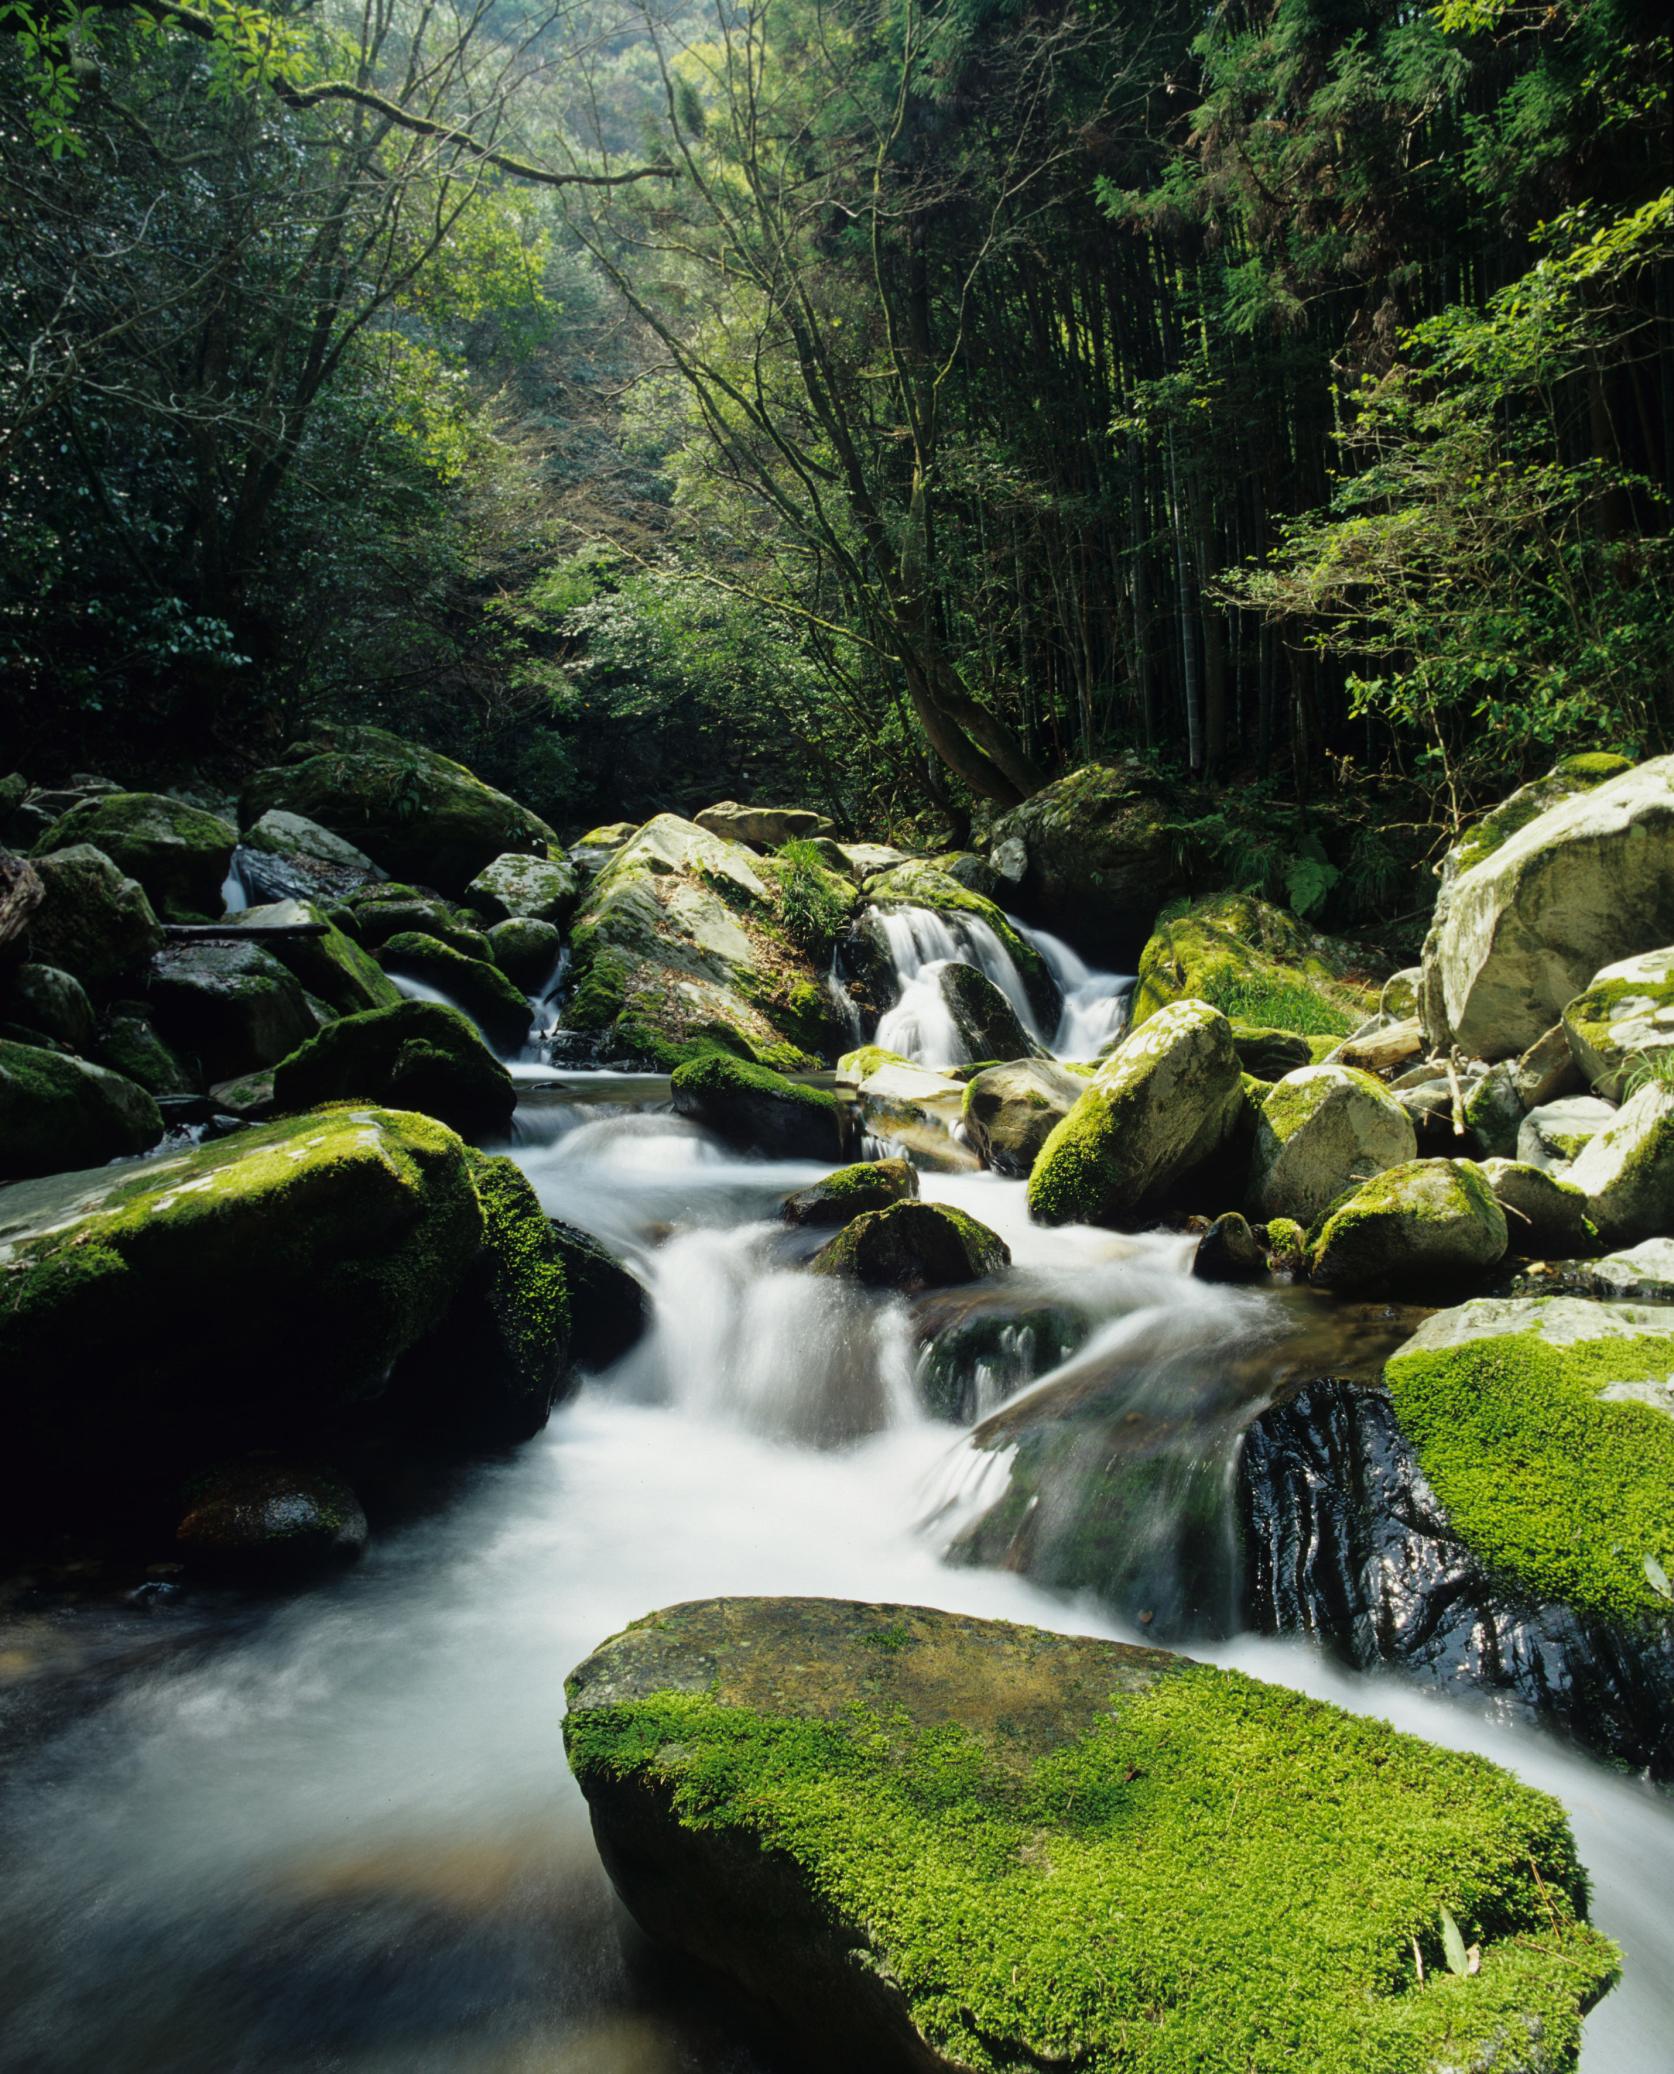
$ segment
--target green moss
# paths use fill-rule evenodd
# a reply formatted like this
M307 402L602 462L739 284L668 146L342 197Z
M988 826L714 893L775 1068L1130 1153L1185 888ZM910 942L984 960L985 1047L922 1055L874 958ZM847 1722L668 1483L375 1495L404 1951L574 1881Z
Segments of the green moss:
M834 1092L791 1080L769 1067L712 1050L697 1059L689 1060L674 1071L671 1081L675 1091L705 1096L745 1093L763 1095L836 1114L841 1106Z
M487 1050L470 1021L458 1010L441 1003L400 1000L395 1006L338 1019L277 1065L273 1081L274 1100L280 1112L293 1112L345 1100L373 1101L434 1116L469 1138L504 1134L509 1129L516 1093L507 1068Z
M520 1396L550 1401L566 1356L570 1331L570 1312L564 1255L529 1181L511 1159L477 1153L471 1156L471 1174L484 1219L484 1244L493 1264L486 1299Z
M1563 758L1549 774L1524 786L1464 830L1452 855L1453 864L1461 874L1495 853L1506 841L1553 806L1581 792L1587 791L1633 767L1629 758L1597 751Z
M119 1156L137 1153L156 1143L163 1133L163 1121L152 1095L120 1074L35 1045L0 1039L0 1177L38 1176L69 1169L94 1166Z
M1674 1365L1674 1348L1664 1334L1638 1340L1610 1337L1554 1347L1535 1330L1392 1358L1385 1374L1398 1417L1455 1529L1484 1560L1521 1590L1615 1619L1648 1615L1666 1624L1674 1609L1650 1582L1646 1557L1674 1574L1674 1420L1642 1403L1605 1401L1599 1393L1613 1382L1665 1381Z
M1169 1001L1187 998L1204 999L1234 1021L1267 1030L1334 1039L1348 1034L1375 1007L1375 994L1352 977L1356 960L1350 947L1310 932L1291 915L1251 896L1223 895L1164 913L1143 952L1131 1010L1132 1027L1142 1023Z
M991 2074L1052 2063L1094 2074L1307 2071L1311 2074L1425 2074L1533 2035L1549 2067L1574 2063L1581 2012L1615 1977L1615 1950L1581 1921L1586 1889L1560 1806L1492 1766L1236 1674L1184 1663L1142 1692L1113 1692L1108 1716L1089 1732L1032 1762L1004 1739L951 1722L920 1726L882 1706L857 1702L838 1718L803 1718L677 1691L570 1715L564 1733L579 1780L633 1778L654 1786L687 1830L732 1832L793 1862L822 1918L851 1926L930 2044L954 2063ZM1442 1949L1442 1909L1483 1952L1476 1975L1453 1975ZM913 1648L884 1627L868 1653L878 1665Z
M845 1078L858 1081L868 1078L882 1067L896 1065L907 1066L911 1063L901 1055L880 1046L873 1044L860 1047L842 1055L837 1062L837 1071Z

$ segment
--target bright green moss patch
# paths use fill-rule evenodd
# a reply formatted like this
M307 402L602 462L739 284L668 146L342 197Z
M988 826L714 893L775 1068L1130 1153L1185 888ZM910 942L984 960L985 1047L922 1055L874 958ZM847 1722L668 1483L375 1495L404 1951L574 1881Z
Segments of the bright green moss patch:
M1615 1977L1614 1949L1580 1920L1586 1888L1560 1806L1494 1767L1239 1675L1181 1662L1141 1689L1112 1692L1107 1717L1067 1741L909 1715L882 1698L801 1713L727 1703L710 1692L668 1691L571 1714L565 1728L571 1766L591 1798L623 1779L649 1789L685 1832L728 1832L790 1860L807 1892L811 1938L853 1936L934 2050L978 2071L1072 2065L1081 2074L1267 2074L1427 2074L1498 2050L1497 2067L1572 2065L1583 2011ZM886 1621L856 1639L877 1686L910 1669L920 1642ZM1443 1908L1483 1955L1475 1975L1449 1972L1441 1941Z
M840 1105L834 1092L793 1081L769 1067L712 1051L679 1067L672 1076L675 1091L710 1096L747 1092L802 1104L812 1108L836 1113Z
M878 1045L873 1044L860 1047L842 1055L837 1062L837 1071L846 1078L862 1082L884 1066L911 1064L903 1056Z
M551 1394L557 1369L563 1366L570 1333L570 1316L564 1256L527 1176L507 1157L475 1154L470 1157L471 1174L484 1219L484 1244L492 1262L488 1301L501 1343L525 1395Z
M1654 1570L1674 1575L1674 1419L1643 1402L1608 1400L1601 1392L1638 1383L1665 1384L1674 1370L1674 1335L1609 1336L1552 1345L1539 1328L1540 1303L1514 1306L1536 1321L1530 1329L1397 1354L1385 1371L1397 1415L1455 1529L1482 1559L1522 1591L1608 1618L1674 1618L1674 1606L1652 1582Z
M1163 914L1142 955L1129 1026L1138 1026L1171 1000L1204 999L1234 1022L1305 1036L1340 1037L1349 1033L1375 1007L1375 994L1355 976L1356 959L1351 947L1312 932L1286 912L1249 895L1223 895Z

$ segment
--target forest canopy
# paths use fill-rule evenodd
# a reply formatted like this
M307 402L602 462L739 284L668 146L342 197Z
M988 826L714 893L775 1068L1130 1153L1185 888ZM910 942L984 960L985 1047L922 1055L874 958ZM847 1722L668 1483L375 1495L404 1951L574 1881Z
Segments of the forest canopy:
M1474 804L1569 750L1668 747L1674 462L1674 195L1669 186L1670 39L1663 10L1634 0L1452 0L1437 9L1325 0L1217 7L774 0L623 7L501 0L135 7L3 0L0 43L0 728L29 770L242 768L316 720L379 720L466 758L561 826L753 790L798 796L852 823L958 832L1080 761L1133 753L1166 775L1226 781L1299 852L1312 807L1353 795L1363 821L1437 840Z

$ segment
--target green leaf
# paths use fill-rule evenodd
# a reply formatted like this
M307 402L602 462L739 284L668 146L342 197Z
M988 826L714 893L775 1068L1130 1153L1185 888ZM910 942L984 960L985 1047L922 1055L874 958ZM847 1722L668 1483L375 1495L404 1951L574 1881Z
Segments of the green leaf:
M1647 1553L1643 1558L1643 1566L1646 1577L1654 1590L1665 1599L1674 1600L1674 1588L1664 1567L1654 1555Z
M1449 1970L1456 1975L1465 1976L1472 1970L1466 1946L1459 1925L1450 1911L1444 1906L1439 1910L1444 1952Z

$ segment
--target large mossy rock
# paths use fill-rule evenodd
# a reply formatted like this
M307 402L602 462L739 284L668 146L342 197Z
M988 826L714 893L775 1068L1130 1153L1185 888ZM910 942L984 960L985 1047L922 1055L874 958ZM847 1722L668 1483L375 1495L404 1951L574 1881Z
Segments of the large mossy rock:
M487 935L492 962L527 996L536 997L550 984L557 968L562 941L558 928L552 923L529 917L516 917L492 924Z
M382 880L384 875L362 850L307 818L275 808L244 829L235 856L235 868L252 897L259 901L299 899L338 904Z
M831 837L835 832L833 823L825 816L807 809L742 804L727 800L701 810L694 818L697 826L724 839L771 850L788 841Z
M514 981L485 959L473 957L431 936L417 932L400 932L388 938L377 951L377 961L387 973L414 980L445 995L481 1027L488 1040L502 1051L517 1051L526 1040L534 1016L528 999Z
M1037 1023L1048 1031L1056 1025L1061 1005L1059 988L1038 949L1019 932L1006 913L993 901L929 862L910 860L867 878L863 888L866 900L877 908L922 907L947 919L956 933L973 925L990 932L1019 974ZM869 974L875 992L879 989L879 976Z
M0 1179L31 1177L92 1165L146 1150L161 1138L165 1126L152 1095L124 1076L74 1056L0 1039Z
M659 815L616 849L594 878L571 926L574 983L565 1007L564 1026L593 1038L606 1058L658 1065L666 1070L717 1049L782 1070L813 1065L837 1037L824 971L787 933L769 866L739 845L672 815ZM828 873L830 888L852 901L854 887Z
M404 997L370 954L362 946L329 921L323 908L307 900L288 899L246 909L236 919L261 949L269 952L294 975L306 992L324 1002L340 1016L393 1006ZM318 935L291 934L300 929L319 929Z
M1089 958L1128 970L1160 907L1188 890L1170 822L1170 809L1154 777L1133 762L1085 765L1042 789L994 823L989 857L1003 880L1015 889L1013 905L1076 945Z
M1428 1318L1387 1365L1385 1377L1398 1418L1457 1533L1495 1571L1533 1599L1564 1604L1669 1653L1669 1684L1674 1687L1674 1429L1674 1309L1554 1297L1531 1300L1482 1299Z
M30 951L37 960L72 973L94 999L102 999L126 980L142 972L163 941L163 930L141 884L124 873L104 852L83 843L46 854L34 863L43 896L28 921Z
M1035 1049L1016 1012L1000 988L973 966L957 960L945 963L935 977L938 990L951 1018L966 1058L973 1060L1028 1058Z
M397 881L364 888L347 903L362 945L374 951L398 934L415 933L430 936L469 957L487 961L491 954L487 933L476 913Z
M464 901L491 923L522 919L561 924L575 906L581 879L574 865L565 860L510 853L493 860L469 882L464 891Z
M1674 948L1663 947L1607 966L1595 974L1586 989L1563 1009L1562 1024L1576 1064L1597 1095L1620 1102L1636 1074L1651 1071L1662 1054L1674 1054Z
M1376 992L1364 982L1362 956L1351 946L1311 931L1290 914L1251 894L1221 894L1161 917L1140 958L1138 982L1131 1001L1130 1022L1138 1026L1171 1000L1204 1000L1230 1018L1265 1029L1317 1036L1345 1036L1376 1009Z
M1087 1088L1087 1079L1049 1061L1022 1058L985 1068L966 1083L962 1107L963 1125L974 1150L986 1165L1003 1174L1026 1178L1053 1127L1072 1110Z
M1256 1123L1250 1182L1251 1211L1262 1220L1281 1215L1310 1225L1339 1195L1380 1172L1417 1158L1416 1138L1411 1118L1373 1076L1339 1064L1299 1068L1279 1081L1261 1104Z
M671 1083L675 1113L702 1125L739 1150L782 1158L840 1156L848 1133L848 1109L833 1092L794 1081L768 1068L713 1052L676 1068Z
M444 756L372 726L326 728L290 747L281 763L252 776L241 799L241 826L250 827L276 808L311 820L363 850L391 877L435 886L449 894L459 894L479 872L509 851L545 856L558 838L537 816Z
M1445 887L1424 949L1421 1009L1429 1041L1490 1060L1513 1057L1540 1038L1603 966L1674 942L1674 757L1661 757L1597 781L1533 815L1471 861Z
M1131 1227L1169 1205L1236 1133L1248 1111L1230 1024L1221 1012L1201 1001L1180 1001L1163 1008L1125 1038L1046 1139L1029 1177L1028 1202L1033 1217L1047 1224L1081 1222Z
M852 1164L836 1170L815 1183L786 1197L780 1214L788 1225L821 1228L841 1227L861 1215L919 1195L918 1173L908 1160L898 1157Z
M814 1272L861 1282L864 1286L907 1293L968 1283L998 1272L1010 1262L1010 1251L1000 1236L976 1219L950 1206L907 1199L862 1214L850 1221L814 1256Z
M280 1113L292 1113L340 1101L362 1101L431 1115L474 1142L504 1139L509 1133L516 1097L514 1081L502 1062L486 1048L474 1027L460 1011L440 1003L401 1000L394 1006L343 1018L328 1025L277 1065L273 1078L274 1105Z
M1385 1171L1333 1204L1310 1235L1309 1274L1314 1283L1346 1295L1395 1295L1418 1301L1482 1276L1503 1258L1508 1248L1507 1220L1482 1169L1470 1162L1420 1158Z
M273 953L256 942L232 941L170 942L155 956L147 994L165 1040L182 1056L197 1063L202 1079L211 1084L273 1065L293 1051L319 1026L300 983Z
M1640 1088L1589 1142L1563 1176L1587 1196L1591 1215L1605 1244L1617 1248L1647 1237L1674 1233L1674 1086L1653 1079Z
M385 1389L394 1362L439 1324L484 1248L484 1222L464 1143L439 1123L412 1113L344 1105L123 1167L53 1177L0 1191L0 1350L9 1442L3 1454L8 1519L138 1500L146 1489L254 1448L326 1450L337 1433L404 1429L407 1409Z
M565 1744L617 1891L648 1934L729 1977L788 2026L807 2065L943 2072L1058 2067L1171 2074L1473 2069L1522 2074L1574 2066L1583 2012L1615 1978L1615 1949L1584 1922L1586 1885L1560 1804L1478 1757L1447 1751L1290 1691L1166 1653L908 1606L802 1599L700 1601L650 1615L598 1649L569 1678ZM1451 1969L1443 1944L1450 1923L1481 1964Z
M58 819L35 846L39 854L87 844L99 850L142 886L155 911L171 920L185 921L221 915L223 907L222 891L238 837L236 829L218 816L162 794L118 792L84 800Z

